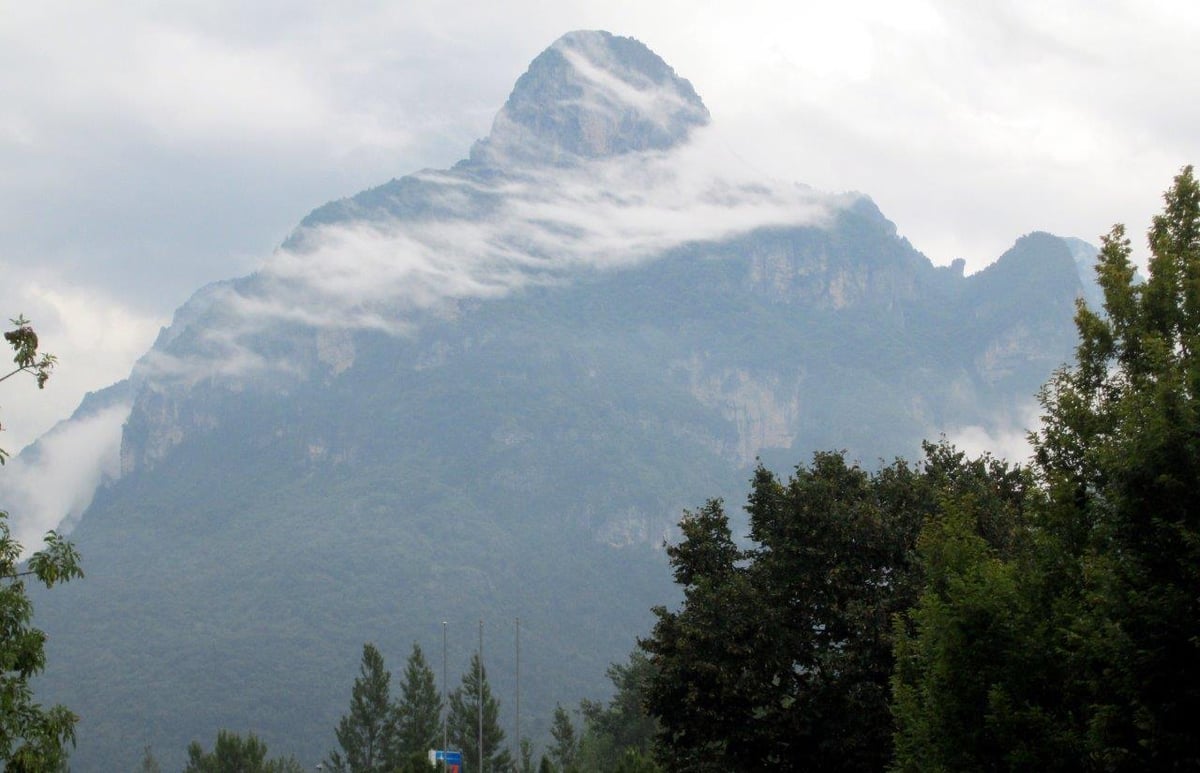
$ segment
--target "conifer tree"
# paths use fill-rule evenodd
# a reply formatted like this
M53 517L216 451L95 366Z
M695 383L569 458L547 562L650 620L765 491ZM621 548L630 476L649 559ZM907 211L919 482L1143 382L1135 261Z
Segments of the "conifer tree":
M463 753L464 773L477 773L479 757L479 709L482 704L483 720L483 770L479 773L507 773L512 763L511 753L502 746L505 735L499 724L499 705L489 686L486 669L482 667L478 653L474 653L470 667L463 675L461 685L450 694L448 728L451 747Z
M425 756L429 750L441 748L442 738L441 716L443 708L442 699L438 691L434 674L427 662L419 645L414 642L412 651L407 662L399 700L395 708L396 720L396 743L402 758L407 759L417 755Z
M341 751L330 752L329 766L340 773L383 773L392 769L396 762L396 731L392 707L389 696L390 673L385 669L382 655L372 643L366 643L363 647L360 675L353 684L350 712L341 719L336 730L336 735Z

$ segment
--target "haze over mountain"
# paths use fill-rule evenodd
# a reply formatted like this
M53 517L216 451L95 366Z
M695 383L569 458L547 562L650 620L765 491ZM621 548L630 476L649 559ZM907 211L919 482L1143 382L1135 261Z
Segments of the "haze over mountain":
M204 287L185 304L127 380L85 400L79 411L15 460L1 492L27 545L64 516L83 555L87 579L37 598L38 621L51 636L42 695L81 714L76 770L131 769L146 744L171 768L192 739L210 740L220 728L259 733L274 753L295 753L308 765L332 748L364 641L376 641L396 672L414 640L439 653L442 620L449 622L451 687L475 645L476 621L485 620L492 685L511 711L513 618L522 619L522 731L544 737L554 703L604 695L604 666L624 657L649 624L651 606L674 598L661 548L682 510L722 494L736 504L756 458L783 470L820 448L845 448L865 463L916 451L921 439L966 427L1007 428L1074 343L1071 316L1088 247L1039 232L1022 237L993 266L976 274L932 266L862 194L826 194L750 171L706 133L709 115L693 87L643 44L601 32L573 32L534 59L482 140L453 169L420 171L313 211L255 274Z

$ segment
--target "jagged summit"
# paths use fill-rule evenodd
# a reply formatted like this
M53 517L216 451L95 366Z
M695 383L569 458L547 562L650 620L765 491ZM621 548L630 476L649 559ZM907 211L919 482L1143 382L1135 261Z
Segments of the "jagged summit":
M659 56L637 40L601 31L576 31L565 34L533 60L496 117L491 132L472 149L471 163L499 166L511 161L562 164L644 150L666 149L684 142L692 129L709 123L709 113L689 81L678 76Z

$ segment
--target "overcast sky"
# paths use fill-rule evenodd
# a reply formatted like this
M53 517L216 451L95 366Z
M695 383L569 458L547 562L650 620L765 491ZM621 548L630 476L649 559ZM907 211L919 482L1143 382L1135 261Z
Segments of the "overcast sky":
M834 192L856 190L869 194L916 247L940 265L962 256L973 271L990 263L1024 232L1044 230L1094 241L1115 222L1128 222L1137 246L1174 172L1200 158L1199 3L1097 0L754 2L563 0L552 2L154 2L34 3L0 0L0 313L29 315L62 365L44 393L9 380L0 394L1 445L14 451L74 409L83 393L123 378L176 308L203 284L253 271L309 210L419 169L449 167L488 131L495 113L530 60L566 30L596 28L641 39L693 84L712 112L715 133L753 169Z

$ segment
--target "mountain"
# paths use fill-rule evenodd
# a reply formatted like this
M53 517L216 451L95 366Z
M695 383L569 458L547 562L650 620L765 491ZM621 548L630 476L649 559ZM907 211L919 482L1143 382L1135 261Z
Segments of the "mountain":
M130 770L148 743L167 768L178 767L191 739L210 744L219 728L259 734L273 751L313 765L334 746L333 727L347 707L363 641L375 641L396 675L414 640L440 673L443 629L452 688L484 630L485 660L512 735L515 619L521 618L521 729L544 740L554 704L605 695L604 667L625 657L651 622L650 606L676 600L661 547L682 512L718 495L738 503L757 457L782 470L821 448L844 448L865 464L918 450L921 439L964 427L998 427L1017 415L1074 344L1073 302L1083 292L1073 244L1047 234L1027 234L985 271L964 277L962 264L935 268L864 195L822 193L789 181L759 178L711 140L708 113L692 86L640 42L602 32L573 32L553 43L521 76L487 136L453 169L421 171L312 211L255 274L204 287L182 306L127 381L91 399L22 458L3 495L32 535L65 517L83 557L87 579L36 597L37 622L48 632L49 671L37 686L43 700L64 702L81 715L75 770ZM73 474L52 502L43 483L65 468Z

